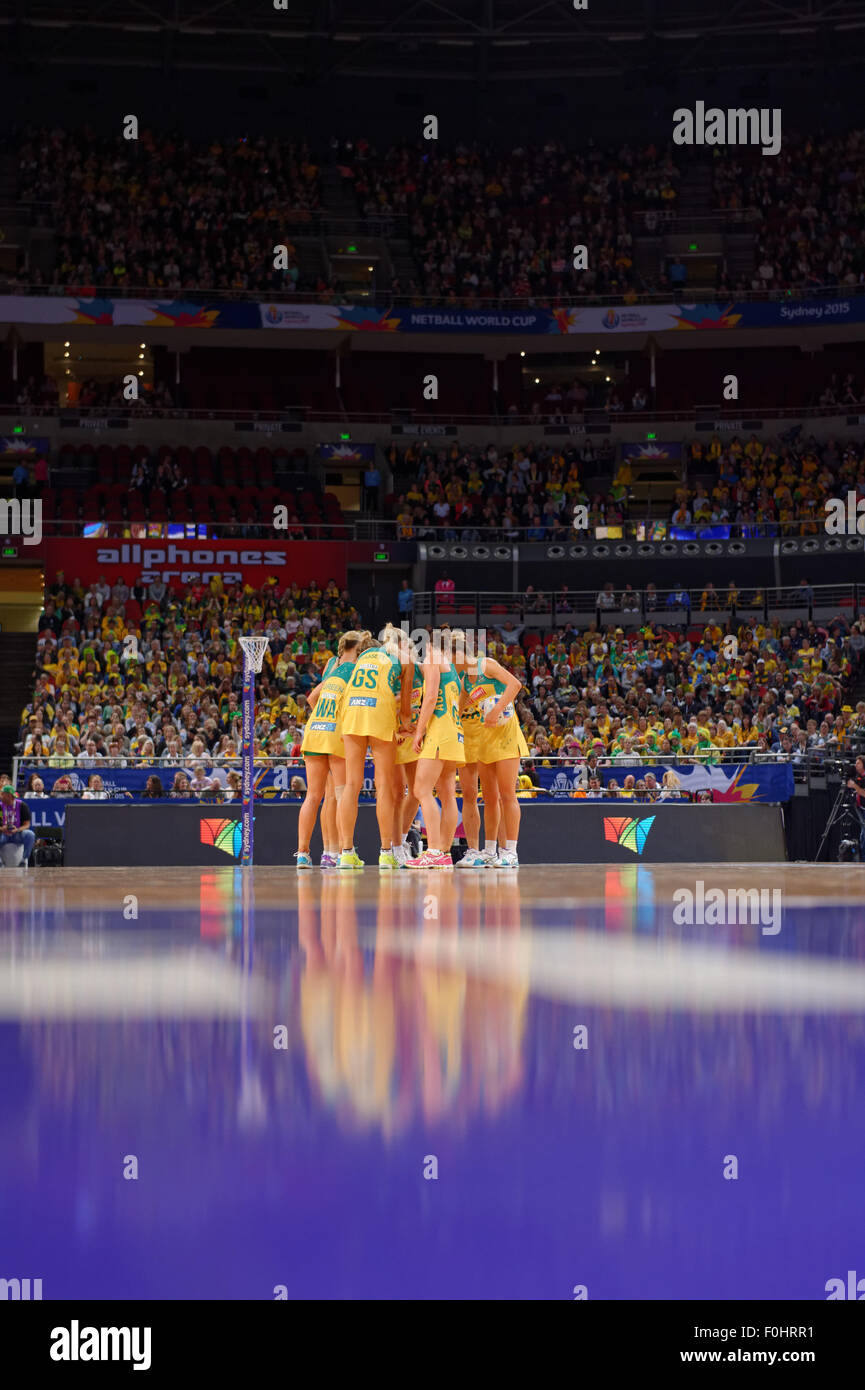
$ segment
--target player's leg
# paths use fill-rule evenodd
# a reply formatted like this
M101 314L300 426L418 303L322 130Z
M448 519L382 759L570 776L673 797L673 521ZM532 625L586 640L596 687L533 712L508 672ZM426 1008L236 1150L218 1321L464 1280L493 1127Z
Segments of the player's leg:
M407 782L405 766L400 763L395 763L394 768L394 825L391 832L391 848L395 848L402 844L402 818L405 813L405 808L403 808L409 786Z
M505 848L499 852L499 867L518 867L517 846L520 826L521 810L516 790L519 771L519 757L503 759L492 765L496 776L501 806L501 822L504 832Z
M456 867L467 868L483 867L485 862L480 853L480 811L478 803L478 793L479 775L477 762L457 766L462 802L462 817L468 848L466 853Z
M427 833L427 851L408 863L413 867L422 867L433 866L442 855L441 840L441 812L434 794L434 790L443 765L440 758L420 758L416 764L415 781L415 791L421 806Z
M441 806L441 826L440 830L442 853L447 859L451 860L451 849L460 817L456 796L456 780L457 764L445 761L438 779L436 788Z
M319 809L325 794L328 771L328 759L322 755L309 755L304 758L306 773L306 794L300 809L298 821L298 849L296 855L298 868L312 868L312 863L309 852L311 836Z
M458 767L458 772L462 804L462 818L467 842L470 848L476 851L479 849L480 821L480 812L478 804L478 765L474 763L467 763Z
M412 762L396 766L394 785L395 791L394 824L392 851L396 860L400 867L405 867L411 855L408 842L408 833L418 811L418 802L414 792L414 781L416 762Z
M404 765L403 769L408 787L408 794L403 804L402 811L402 839L405 844L407 836L417 814L419 802L415 787L415 779L418 762L414 761Z
M328 775L325 786L325 794L320 817L323 846L322 859L328 864L334 854L334 846L338 852L336 828L336 801L332 776Z
M395 794L395 769L396 743L392 740L369 738L374 765L376 797L376 813L381 842L380 867L385 868L397 867L391 848L396 801Z
M328 755L329 773L327 788L322 816L322 826L325 837L325 852L322 858L323 867L335 866L338 860L340 851L337 818L339 802L343 794L345 782L345 759L334 755ZM324 816L327 811L329 818L325 823Z
M345 781L343 791L337 806L337 821L340 849L340 867L364 867L354 849L354 838L358 809L358 800L363 785L364 767L367 746L369 741L367 735L343 734L345 753Z
M498 782L495 770L496 765L479 762L477 766L483 797L484 842L481 853L487 867L495 867L498 859L498 850L497 845L501 815L501 805Z

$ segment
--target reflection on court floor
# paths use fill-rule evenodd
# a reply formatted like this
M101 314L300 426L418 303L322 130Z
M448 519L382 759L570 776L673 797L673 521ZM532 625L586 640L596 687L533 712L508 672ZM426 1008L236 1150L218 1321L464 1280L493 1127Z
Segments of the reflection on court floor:
M128 872L15 876L0 909L0 1160L4 1273L42 1278L45 1298L272 1298L279 1285L292 1297L571 1298L578 1284L593 1298L823 1298L826 1279L863 1261L865 1230L860 1194L865 1150L865 912L856 878L842 876L833 903L822 901L825 880L787 873L782 930L769 936L759 926L676 926L667 871L632 866L583 872L522 869L519 873L347 875L186 871L152 886ZM119 905L134 893L137 916ZM134 1155L139 1177L123 1178Z

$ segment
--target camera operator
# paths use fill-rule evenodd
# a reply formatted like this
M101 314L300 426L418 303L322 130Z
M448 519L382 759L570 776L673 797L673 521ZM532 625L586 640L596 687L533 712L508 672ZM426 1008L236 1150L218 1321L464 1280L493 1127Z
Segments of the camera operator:
M855 800L856 811L860 824L860 861L865 863L865 758L859 755L856 759L850 775L846 782L847 789L855 794Z

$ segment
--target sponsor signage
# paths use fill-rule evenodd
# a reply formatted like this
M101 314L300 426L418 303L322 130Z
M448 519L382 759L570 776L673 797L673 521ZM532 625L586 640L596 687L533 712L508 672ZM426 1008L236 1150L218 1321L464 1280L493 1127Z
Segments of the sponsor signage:
M409 423L405 424L392 424L391 429L392 434L397 435L424 436L454 436L458 433L456 425L433 425Z
M235 432L257 432L264 433L293 432L300 433L304 425L299 421L234 421L234 428Z
M744 862L784 861L785 851L781 808L767 805L657 805L635 814L626 807L583 802L538 803L523 800L519 850L521 863L587 863L596 864ZM75 802L66 807L65 860L66 866L214 867L238 862L243 849L240 806ZM255 808L255 862L262 865L292 865L300 800L261 802ZM373 864L378 860L379 840L374 803L359 806L356 844L362 859ZM320 835L317 829L311 846L314 854L320 851Z
M175 329L214 332L224 329L295 331L374 332L383 340L396 334L561 335L615 335L652 332L725 332L738 329L865 323L865 295L835 299L777 300L713 303L551 307L501 309L377 307L366 304L324 304L240 302L221 299L195 301L112 299L0 295L0 323L43 324L78 330L85 324L96 328L129 327L160 330L160 338Z
M80 578L85 587L104 576L112 585L120 575L128 583L150 584L160 579L173 588L181 588L219 575L225 584L244 582L258 588L274 578L280 590L293 580L303 586L316 579L323 587L331 577L343 588L346 582L346 544L341 541L271 541L259 545L241 540L230 543L191 541L118 541L112 544L98 538L70 539L47 538L43 543L46 572L51 578L60 569L68 576Z

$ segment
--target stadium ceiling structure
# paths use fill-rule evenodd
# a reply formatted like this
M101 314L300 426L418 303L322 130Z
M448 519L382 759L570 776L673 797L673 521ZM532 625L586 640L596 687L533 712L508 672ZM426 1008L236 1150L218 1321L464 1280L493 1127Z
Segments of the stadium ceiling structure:
M171 72L202 70L283 74L297 84L313 86L351 77L399 82L442 80L497 84L529 80L642 76L787 68L832 70L861 62L865 51L865 0L587 0L587 9L575 9L576 0L119 0L0 0L0 46L6 67L32 71L57 66L135 66ZM815 114L819 115L820 92L815 92Z

